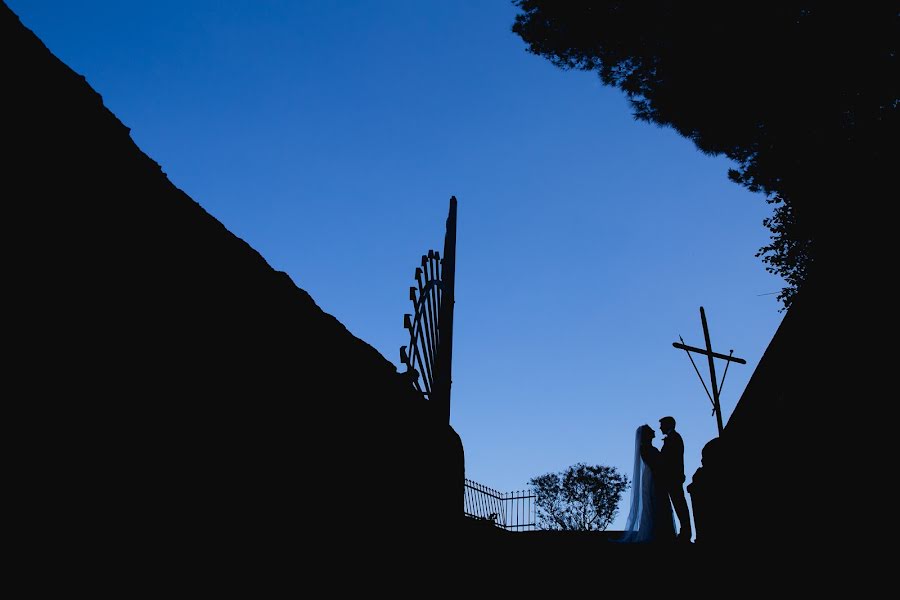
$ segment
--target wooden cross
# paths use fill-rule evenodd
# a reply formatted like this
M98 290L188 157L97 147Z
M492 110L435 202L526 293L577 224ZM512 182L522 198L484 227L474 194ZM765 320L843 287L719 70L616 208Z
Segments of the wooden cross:
M700 310L701 319L705 340L706 350L685 345L682 338L680 343L673 343L674 348L685 350L703 384L706 390L705 383L690 354L692 352L707 355L710 373L712 392L712 396L710 399L713 404L713 411L717 419L717 424L720 437L723 432L723 426L719 398L719 392L721 386L717 386L717 380L715 371L714 358L721 359L727 361L722 383L723 385L730 361L742 364L746 364L746 360L732 356L733 350L727 356L712 351L707 322L704 309L701 305ZM707 389L707 394L709 397L709 392Z

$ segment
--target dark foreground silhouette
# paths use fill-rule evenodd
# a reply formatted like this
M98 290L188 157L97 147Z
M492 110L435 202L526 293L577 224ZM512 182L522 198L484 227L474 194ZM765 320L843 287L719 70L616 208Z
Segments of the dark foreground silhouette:
M5 225L11 269L6 273L7 317L4 338L13 355L5 367L27 417L16 424L26 441L14 459L24 479L22 490L36 514L33 535L50 537L59 551L80 554L88 547L105 549L104 556L141 563L151 556L189 564L244 561L291 563L310 550L321 560L329 547L374 558L386 538L410 545L444 534L460 503L447 492L447 479L461 481L461 440L447 424L431 418L419 395L388 361L317 306L313 299L176 187L130 139L129 130L110 113L84 79L56 59L4 4L0 4L0 47L2 51Z

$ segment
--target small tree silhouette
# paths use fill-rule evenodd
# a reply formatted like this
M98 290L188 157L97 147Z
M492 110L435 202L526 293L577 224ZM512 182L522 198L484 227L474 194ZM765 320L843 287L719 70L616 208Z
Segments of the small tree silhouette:
M536 497L535 503L539 528L550 530L604 531L615 517L622 494L629 486L628 478L613 467L601 465L587 465L583 463L577 463L558 473L549 473L530 479L529 484Z

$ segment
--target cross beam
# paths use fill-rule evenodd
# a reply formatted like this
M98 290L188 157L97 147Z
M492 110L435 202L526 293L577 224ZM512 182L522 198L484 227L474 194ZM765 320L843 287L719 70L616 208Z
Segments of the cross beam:
M676 348L700 354L707 354L707 351L699 348L682 344L676 342L671 345ZM746 364L746 360L739 358L712 352L712 357L742 364Z
M721 436L724 428L723 426L719 398L719 389L715 372L714 358L722 359L726 361L726 369L723 375L723 384L729 363L734 362L741 364L747 364L744 359L718 353L712 351L707 321L704 309L701 305L700 310L701 320L703 328L706 350L681 343L673 343L673 347L684 350L688 353L689 359L691 352L707 356L710 373L712 393L713 410L716 416L719 435ZM700 376L699 370L697 375ZM691 361L693 365L693 359Z

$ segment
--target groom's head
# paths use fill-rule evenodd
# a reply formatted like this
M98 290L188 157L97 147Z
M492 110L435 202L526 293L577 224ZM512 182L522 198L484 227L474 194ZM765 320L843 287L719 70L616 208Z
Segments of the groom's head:
M675 429L676 422L674 418L670 416L667 416L660 419L660 429L664 435L668 435L669 432Z

